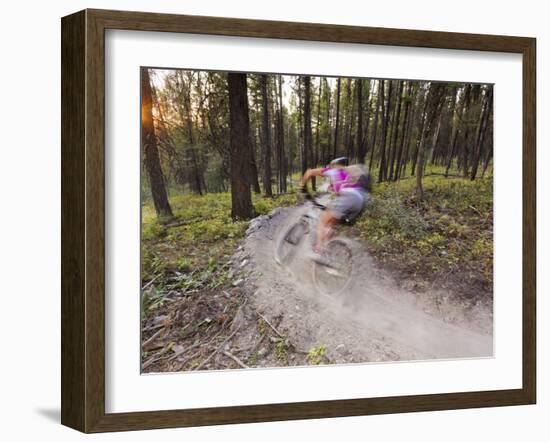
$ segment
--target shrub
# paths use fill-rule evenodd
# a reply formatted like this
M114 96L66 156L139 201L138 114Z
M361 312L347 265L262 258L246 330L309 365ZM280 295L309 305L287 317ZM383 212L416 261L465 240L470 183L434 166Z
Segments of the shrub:
M367 206L365 213L368 218L368 225L370 229L380 230L386 233L400 232L403 237L417 239L425 236L429 228L429 226L417 209L413 207L406 206L398 195L389 195L384 198L373 198ZM365 225L365 221L361 220L358 225Z

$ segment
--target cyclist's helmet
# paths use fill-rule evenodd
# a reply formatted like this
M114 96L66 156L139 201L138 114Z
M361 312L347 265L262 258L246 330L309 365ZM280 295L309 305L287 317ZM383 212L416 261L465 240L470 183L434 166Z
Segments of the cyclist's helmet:
M332 166L336 165L347 166L348 164L348 158L346 157L339 157L334 159L330 162L331 167Z

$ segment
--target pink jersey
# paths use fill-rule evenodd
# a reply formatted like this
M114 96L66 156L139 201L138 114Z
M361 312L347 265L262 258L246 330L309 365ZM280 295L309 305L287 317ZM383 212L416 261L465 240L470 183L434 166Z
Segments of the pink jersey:
M347 188L352 189L358 189L361 187L356 183L352 182L350 174L343 168L324 168L322 174L322 176L329 178L331 183L331 188L335 193L339 193L343 189Z

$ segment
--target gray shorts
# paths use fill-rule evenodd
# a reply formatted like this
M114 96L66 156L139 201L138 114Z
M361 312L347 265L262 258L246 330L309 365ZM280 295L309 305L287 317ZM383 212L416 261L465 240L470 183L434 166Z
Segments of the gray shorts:
M327 209L340 221L343 221L347 219L351 221L359 215L365 206L366 201L368 197L366 193L359 190L344 190L332 201L327 205Z

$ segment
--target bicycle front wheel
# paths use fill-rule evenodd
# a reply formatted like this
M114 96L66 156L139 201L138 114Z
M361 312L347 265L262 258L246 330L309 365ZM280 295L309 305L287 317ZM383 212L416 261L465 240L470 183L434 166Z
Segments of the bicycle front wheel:
M335 238L327 243L326 262L314 262L313 269L313 278L317 289L326 294L334 296L343 295L346 290L350 287L353 273L353 254L351 246L345 239Z
M286 229L280 237L275 246L275 261L281 265L288 265L293 258L299 245L308 232L309 231L308 226L304 221L298 221Z

